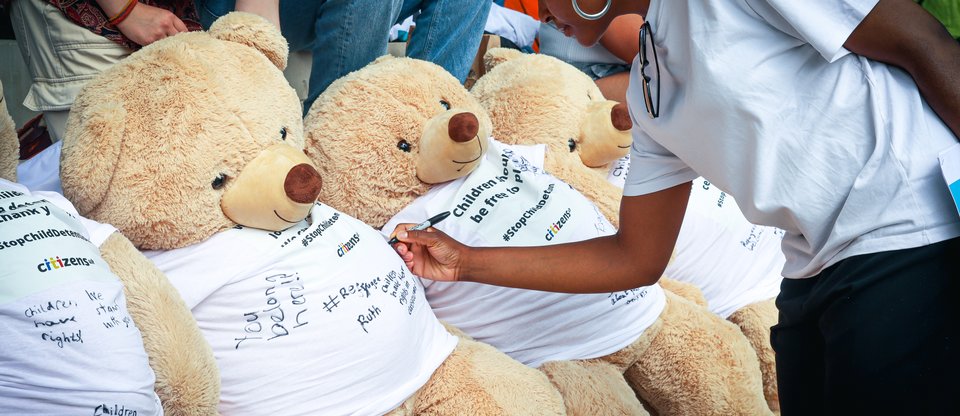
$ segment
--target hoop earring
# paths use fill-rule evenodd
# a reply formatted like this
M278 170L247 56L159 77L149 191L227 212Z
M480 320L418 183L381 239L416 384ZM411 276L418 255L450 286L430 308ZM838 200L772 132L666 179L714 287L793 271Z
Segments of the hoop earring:
M578 0L572 0L572 5L576 13L582 18L586 20L591 21L599 19L605 15L609 10L612 4L612 0L608 0L603 8L598 12L594 14L589 14L585 12L579 7Z

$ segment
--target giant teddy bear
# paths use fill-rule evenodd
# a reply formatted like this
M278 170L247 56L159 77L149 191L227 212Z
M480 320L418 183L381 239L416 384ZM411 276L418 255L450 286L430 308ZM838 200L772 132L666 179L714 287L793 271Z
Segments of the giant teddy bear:
M592 80L572 66L546 55L526 55L510 49L493 49L484 56L488 72L474 87L472 92L489 112L499 139L507 143L547 146L546 170L580 190L599 206L616 208L605 212L612 221L616 220L624 179L629 163L628 149L632 140L628 130L598 129L596 120L603 117L622 118L613 102L604 100ZM777 323L777 310L773 300L778 292L784 258L780 248L783 233L775 228L752 225L744 219L733 199L701 177L695 182L673 258L664 274L670 278L695 285L700 289L711 311L737 324L753 346L759 358L764 380L764 394L772 410L779 412L774 355L770 343L770 327Z
M520 245L561 243L615 232L598 208L573 189L545 173L537 149L505 146L489 139L492 124L482 106L451 76L434 64L410 59L386 57L333 83L313 104L305 122L307 138L306 152L316 162L325 183L320 197L388 234L398 222L417 222L446 210L452 215L435 227L473 245ZM657 285L610 294L572 295L504 288L470 283L424 282L427 298L437 315L475 339L491 344L530 366L541 368L562 393L570 415L647 414L637 394L661 414L769 414L763 401L760 374L753 352L736 327L692 303L664 291Z
M214 415L219 397L219 378L213 356L182 300L162 274L113 227L81 217L70 202L55 192L38 192L15 182L19 144L12 122L0 98L0 236L0 330L3 334L0 346L0 414L71 414ZM164 357L190 357L172 362Z
M184 33L149 45L89 82L77 99L68 122L61 162L62 189L84 215L116 225L161 268L185 300L216 357L222 383L219 411L226 414L481 414L508 415L564 413L562 399L543 374L531 370L489 346L450 335L431 312L421 286L377 231L315 199L325 185L302 150L303 134L299 99L282 76L288 49L278 30L263 18L236 12L219 19L207 32ZM173 362L190 361L192 357L163 356Z

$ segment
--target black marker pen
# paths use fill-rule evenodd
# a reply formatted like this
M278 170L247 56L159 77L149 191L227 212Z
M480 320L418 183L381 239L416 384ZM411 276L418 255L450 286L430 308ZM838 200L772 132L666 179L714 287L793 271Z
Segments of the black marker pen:
M437 224L446 218L450 215L450 211L445 211L432 217L427 220L408 229L409 230L417 231L426 229ZM396 237L392 237L388 242L389 245L397 244L400 240Z

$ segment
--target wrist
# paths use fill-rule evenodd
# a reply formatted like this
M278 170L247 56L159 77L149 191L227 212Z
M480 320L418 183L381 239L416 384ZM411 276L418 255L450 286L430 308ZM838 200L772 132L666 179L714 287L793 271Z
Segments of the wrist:
M456 271L456 281L471 282L476 282L475 277L483 274L478 269L482 266L483 262L477 257L481 257L484 249L468 246L464 246L460 254L460 261Z
M107 24L117 27L128 18L135 8L139 3L137 0L127 0L123 7L110 17Z

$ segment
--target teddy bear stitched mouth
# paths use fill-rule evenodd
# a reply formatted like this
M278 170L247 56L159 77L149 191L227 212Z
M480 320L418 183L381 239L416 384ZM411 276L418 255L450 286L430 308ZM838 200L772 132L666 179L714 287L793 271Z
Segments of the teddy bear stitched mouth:
M455 160L452 160L452 162L463 165L458 170L457 168L457 172L460 172L464 168L466 164L471 163L477 160L481 157L483 156L483 151L482 144L479 138L479 135L475 135L475 139L477 139L478 146L480 150L480 154L478 156L471 160L464 162L459 161Z
M295 224L298 222L287 220L278 214L276 210L273 210L274 214L280 219L285 222L293 224Z

